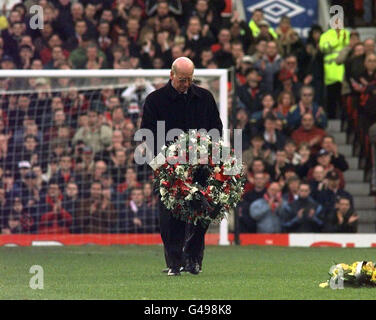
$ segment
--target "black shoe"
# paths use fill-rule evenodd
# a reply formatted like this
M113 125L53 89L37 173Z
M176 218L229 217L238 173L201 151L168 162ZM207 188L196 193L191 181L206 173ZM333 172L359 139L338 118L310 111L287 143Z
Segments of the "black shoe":
M179 276L181 275L180 270L180 268L178 267L174 267L176 268L170 268L168 271L167 275L170 276Z
M198 275L200 271L200 267L198 262L190 261L185 267L185 271L186 271L192 274L197 275Z

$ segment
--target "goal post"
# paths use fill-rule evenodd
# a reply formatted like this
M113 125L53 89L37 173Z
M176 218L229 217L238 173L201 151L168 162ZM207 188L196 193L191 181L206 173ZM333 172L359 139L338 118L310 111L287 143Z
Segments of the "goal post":
M121 69L85 70L70 70L0 70L0 98L2 103L12 96L29 95L38 100L38 92L61 93L68 95L73 88L79 92L92 93L90 97L95 95L97 91L107 87L116 89L123 94L128 87L133 84L139 79L143 79L152 83L158 79L160 85L167 82L171 70L164 69L156 70L135 69L125 70ZM230 138L228 130L229 124L227 103L228 99L228 71L225 69L196 69L194 72L194 81L211 91L217 103L224 130L223 137L226 144L230 145ZM223 245L228 245L228 221L224 218L219 227L219 239L218 244ZM38 86L38 84L48 83L49 87ZM19 160L17 156L13 158L15 162ZM62 79L68 79L65 83ZM45 129L42 124L41 130ZM40 102L36 100L36 105ZM42 116L37 113L37 117Z

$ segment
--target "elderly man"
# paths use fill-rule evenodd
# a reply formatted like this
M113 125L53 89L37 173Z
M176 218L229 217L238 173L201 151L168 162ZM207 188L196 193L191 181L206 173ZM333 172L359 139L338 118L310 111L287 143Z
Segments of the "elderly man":
M157 121L164 121L165 129L165 134L171 129L179 129L187 132L191 129L205 129L208 131L212 129L217 129L221 135L223 126L220 118L218 109L212 94L207 90L193 84L194 63L188 58L184 57L180 57L173 62L170 74L170 81L163 87L153 92L146 98L141 126L142 129L150 129L154 135L154 145L147 141L148 149L153 150L154 156L158 154L162 145L157 145ZM207 229L199 224L195 225L186 223L173 217L160 200L160 223L161 235L165 248L166 262L169 268L168 275L180 275L180 267L184 266L186 270L193 274L198 274L202 257L204 245L204 237ZM183 245L184 247L184 253L187 259L186 265L183 264ZM188 235L185 242L185 234L186 226Z

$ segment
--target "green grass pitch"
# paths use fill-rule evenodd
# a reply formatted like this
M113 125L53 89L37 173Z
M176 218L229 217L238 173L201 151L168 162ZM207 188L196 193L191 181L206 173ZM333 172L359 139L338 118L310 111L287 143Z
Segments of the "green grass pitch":
M376 299L374 288L346 288L342 290L320 289L318 284L327 280L327 273L333 261L349 263L361 260L376 260L375 249L345 248L297 248L246 246L242 247L231 246L227 247L211 246L206 247L203 271L200 275L183 274L179 277L168 277L160 271L164 268L163 248L159 246L74 246L70 247L0 247L0 299L161 299L305 299ZM32 265L41 265L44 271L44 290L34 290L29 287L29 282L33 274L28 272Z

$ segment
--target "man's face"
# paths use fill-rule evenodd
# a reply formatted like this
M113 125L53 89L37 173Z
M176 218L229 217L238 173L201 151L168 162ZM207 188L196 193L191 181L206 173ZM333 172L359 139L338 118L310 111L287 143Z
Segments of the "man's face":
M321 182L324 178L324 168L321 166L316 166L314 169L313 173L313 177L316 181Z
M312 103L313 99L313 91L309 89L303 89L301 93L301 97L303 104L308 105L310 105Z
M142 203L144 198L142 190L133 190L131 195L133 202L134 200L137 204L141 204Z
M256 161L253 163L252 170L254 174L257 173L263 173L264 171L264 166L262 162L263 161Z
M231 39L230 31L228 30L222 29L224 30L221 30L218 36L219 43L225 43L230 41Z
M185 69L176 69L175 73L171 70L170 76L171 82L173 86L179 93L183 93L186 92L191 85L193 80L193 68L189 70L190 69L183 68Z
M303 116L302 121L302 125L304 130L311 130L313 128L314 124L314 120L312 116L313 115L307 114Z
M77 185L73 183L69 183L66 188L66 192L69 197L74 197L78 195L78 189Z
M254 183L255 187L259 189L263 189L265 186L266 180L264 174L260 173L258 173L254 175Z
M255 11L253 14L252 18L256 23L262 20L263 20L263 13L260 11Z
M88 115L88 123L90 127L92 127L96 125L98 118L98 116L96 112L89 112Z
M350 201L347 199L341 199L338 204L338 208L340 212L345 213L350 209Z
M287 154L292 155L295 153L296 149L296 148L295 144L291 143L287 143L285 146L285 148L284 148Z
M364 49L366 54L375 53L375 41L372 39L368 39L364 41Z
M267 43L266 52L267 55L271 57L274 57L277 53L277 46L275 42L270 41L270 42Z
M265 130L269 132L274 131L276 127L276 123L275 121L270 119L266 119L264 123L265 129Z
M72 164L71 162L71 158L67 156L63 156L65 157L61 157L60 162L60 168L64 170L70 170Z
M282 151L277 151L276 154L276 162L282 164L286 162L286 152L281 150Z
M58 198L60 194L60 190L58 185L56 184L51 184L48 189L48 194L51 198L56 199Z
M107 166L105 162L103 161L97 161L95 165L95 171L96 175L100 176L107 170Z
M93 183L91 186L90 190L90 194L92 198L98 199L100 198L102 193L102 189L101 185L97 183Z
M247 82L250 87L253 88L257 87L259 82L259 76L257 72L252 72L247 75Z
M301 186L300 184L298 195L299 193L299 197L304 199L308 197L310 193L310 187L308 185L304 184L302 184Z
M121 164L125 164L126 160L126 155L124 151L117 151L116 153L116 157L117 163Z
M18 106L23 109L29 108L28 107L30 103L30 98L29 98L25 96L20 96L18 100Z
M328 138L324 138L322 144L322 148L330 152L333 148L333 142L331 138L327 137Z
M25 145L25 149L31 151L35 150L35 149L37 145L37 144L34 138L27 138L24 144Z
M331 156L329 155L322 155L317 158L317 161L321 166L326 167L330 164Z
M236 43L231 46L231 52L234 58L238 58L243 56L244 55L244 51L242 45L240 44L236 44Z
M162 2L158 4L157 9L157 15L160 17L164 17L168 15L169 11L168 3Z
M188 28L190 32L194 35L196 35L200 33L201 29L201 25L199 20L197 19L191 19L189 23L189 24Z
M339 188L340 180L338 179L328 179L328 185L329 189L335 190Z
M257 52L262 53L260 54L264 54L266 52L267 42L265 41L261 41L257 44L256 48Z
M279 192L280 192L280 188L278 183L273 183L269 186L268 191L269 196L274 197L276 197Z
M135 171L130 169L131 170L127 170L126 172L126 176L125 174L126 181L135 181L137 179L137 175Z

